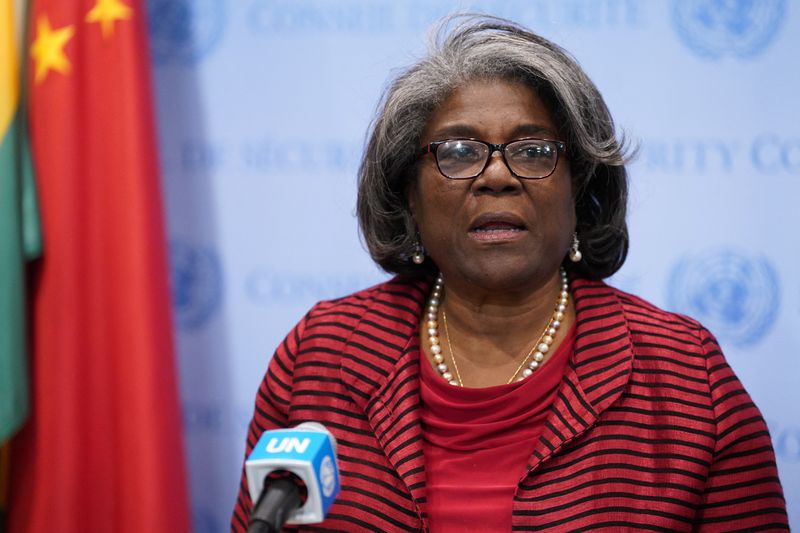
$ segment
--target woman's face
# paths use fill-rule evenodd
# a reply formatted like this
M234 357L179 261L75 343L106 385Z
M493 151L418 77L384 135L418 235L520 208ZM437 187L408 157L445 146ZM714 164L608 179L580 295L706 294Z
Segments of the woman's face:
M472 180L449 180L438 171L434 155L424 155L419 162L417 178L408 191L409 205L427 252L443 273L447 284L489 291L517 291L534 290L552 280L569 247L576 220L572 195L570 170L564 154L560 156L555 172L548 177L536 180L516 178L512 175L499 152L494 152L482 174ZM471 82L453 92L432 114L422 137L423 144L453 138L473 138L497 144L528 137L559 139L556 126L549 111L537 95L528 87L517 82L480 80Z

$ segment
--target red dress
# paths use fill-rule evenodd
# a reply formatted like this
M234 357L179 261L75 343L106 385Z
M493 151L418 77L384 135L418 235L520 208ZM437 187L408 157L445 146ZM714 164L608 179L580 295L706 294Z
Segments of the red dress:
M527 463L533 451L534 443L542 433L546 416L556 394L573 348L575 334L573 326L556 351L539 370L522 382L483 388L464 388L450 385L424 360L421 365L421 388L423 430L429 526L432 533L478 530L485 532L510 532L512 525L512 502L518 484L525 476Z

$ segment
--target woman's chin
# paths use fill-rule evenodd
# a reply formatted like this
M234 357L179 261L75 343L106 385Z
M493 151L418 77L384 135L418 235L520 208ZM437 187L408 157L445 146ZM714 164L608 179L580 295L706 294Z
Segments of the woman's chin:
M457 285L471 286L480 291L490 292L496 294L525 293L531 293L549 282L556 274L558 266L551 268L538 264L522 263L508 259L490 261L484 265L476 264L461 275L463 282ZM448 278L445 274L445 285L448 285Z

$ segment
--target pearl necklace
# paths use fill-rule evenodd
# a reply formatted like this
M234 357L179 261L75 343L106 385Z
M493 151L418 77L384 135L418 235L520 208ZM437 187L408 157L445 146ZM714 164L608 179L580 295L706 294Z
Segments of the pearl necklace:
M532 375L539 367L550 348L565 316L569 294L569 285L566 272L562 266L560 270L561 280L561 290L552 316L538 340L531 348L507 383L511 383L515 378L520 381ZM455 370L456 376L451 373L445 361L439 337L438 322L438 314L444 287L443 277L440 273L434 284L432 292L427 304L426 319L426 326L430 347L437 370L442 377L452 385L457 386L463 386L457 364L448 329L446 313L442 309L442 318L444 323L447 342Z

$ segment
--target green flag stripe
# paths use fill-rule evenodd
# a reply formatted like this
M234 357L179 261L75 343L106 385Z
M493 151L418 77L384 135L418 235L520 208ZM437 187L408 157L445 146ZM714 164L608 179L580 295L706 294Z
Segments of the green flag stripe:
M21 185L21 213L23 244L23 252L25 257L30 260L40 257L42 253L42 239L37 196L30 145L28 141L26 123L22 119L22 108L17 113L20 126L20 132L17 136L19 149L17 162Z
M29 161L23 164L23 159L28 150L21 150L20 133L21 113L18 109L9 128L0 141L0 442L5 441L17 430L27 416L29 408L27 365L27 333L25 325L26 312L25 270L26 255L23 246L25 231L23 227L23 181L28 180L31 187L33 178ZM31 256L36 254L41 245L38 229L39 225L37 216L28 236ZM27 217L35 216L35 208L31 213L30 208L36 206L35 197L33 204L27 208Z

